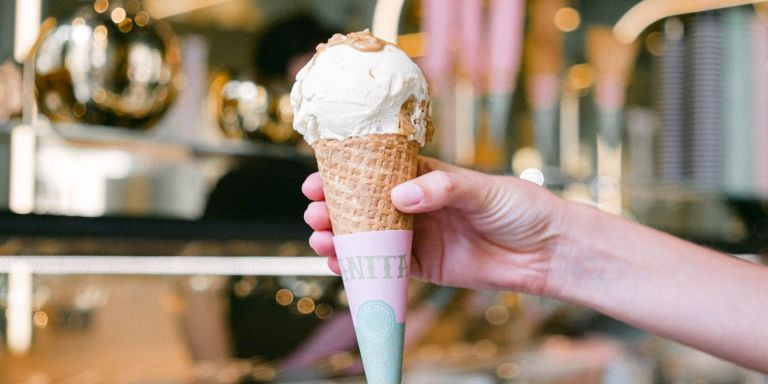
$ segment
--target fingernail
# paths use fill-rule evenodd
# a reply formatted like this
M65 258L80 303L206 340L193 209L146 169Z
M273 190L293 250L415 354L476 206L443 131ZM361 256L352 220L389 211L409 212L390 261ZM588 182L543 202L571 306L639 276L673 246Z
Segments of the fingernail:
M317 236L316 237L317 232L315 231L309 236L308 243L313 250L316 248Z
M423 199L423 194L422 190L418 186L413 183L405 183L395 187L392 191L392 199L397 201L401 205L407 206L411 206L419 204Z

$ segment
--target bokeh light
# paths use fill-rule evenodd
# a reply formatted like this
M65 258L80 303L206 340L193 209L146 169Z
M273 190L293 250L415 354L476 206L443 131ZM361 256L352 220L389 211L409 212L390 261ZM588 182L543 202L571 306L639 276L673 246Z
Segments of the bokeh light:
M297 310L302 314L309 314L314 312L315 308L315 301L308 297L302 297L297 303Z
M315 315L320 319L324 320L330 318L333 314L333 309L329 304L323 303L321 303L316 306L315 311Z
M126 17L126 12L124 8L119 7L114 9L111 13L111 20L116 24L118 24L122 22Z
M573 65L568 71L568 83L572 90L582 90L590 87L594 84L595 78L594 68L591 65L584 63Z
M94 4L94 10L98 13L103 13L107 11L109 7L109 1L107 0L96 0Z
M36 328L44 328L48 325L49 319L48 315L45 312L41 311L36 311L33 315L33 322Z
M507 379L508 380L516 378L520 375L520 367L517 363L508 362L510 363L505 363L498 366L496 370L497 376L503 379Z
M488 323L492 325L503 325L508 321L510 316L507 308L501 305L492 305L486 309L485 314L485 318Z
M664 51L664 37L662 33L658 31L654 31L647 35L644 42L646 50L651 54L655 56L661 56Z
M288 289L281 289L276 292L275 298L277 303L281 305L286 306L290 305L293 301L294 297L293 293Z
M150 18L150 14L145 11L141 11L136 14L135 19L136 26L143 27L149 24Z
M576 9L569 7L563 7L556 12L554 16L554 22L556 27L560 30L564 32L571 32L577 29L581 22L581 18L579 13Z

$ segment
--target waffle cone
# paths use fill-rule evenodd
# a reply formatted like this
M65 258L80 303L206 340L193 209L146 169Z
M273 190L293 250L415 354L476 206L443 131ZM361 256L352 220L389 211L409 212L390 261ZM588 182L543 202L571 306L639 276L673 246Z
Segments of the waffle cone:
M329 209L334 235L340 235L359 232L393 230L412 230L413 224L412 215L402 213L395 208L390 197L391 190L397 185L416 177L417 171L418 142L408 140L406 136L397 134L373 134L344 140L318 140L313 145L319 169L323 180L325 197Z

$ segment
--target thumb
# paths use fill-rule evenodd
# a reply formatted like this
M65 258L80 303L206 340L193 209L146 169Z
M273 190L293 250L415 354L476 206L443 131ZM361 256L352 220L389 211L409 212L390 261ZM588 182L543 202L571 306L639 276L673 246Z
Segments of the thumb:
M436 170L394 187L391 193L392 202L398 210L407 213L420 213L434 211L447 206L459 209L466 212L476 211L484 205L489 188L483 187L488 185L488 180L481 180L490 176L474 172L461 170Z

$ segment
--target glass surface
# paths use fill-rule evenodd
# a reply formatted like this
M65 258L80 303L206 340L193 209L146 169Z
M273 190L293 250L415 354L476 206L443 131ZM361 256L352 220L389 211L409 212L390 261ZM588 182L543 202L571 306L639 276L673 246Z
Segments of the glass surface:
M87 275L36 277L33 294L33 335L28 351L13 353L7 349L0 356L0 382L157 383L231 383L256 382L309 383L363 383L353 337L336 336L319 350L313 364L291 361L316 338L327 337L334 322L345 323L344 317L349 315L338 290L337 278L284 279L266 276L246 278L200 276L184 277L112 276ZM405 383L624 383L631 384L693 382L743 383L758 382L760 376L685 347L657 339L618 324L611 324L582 310L517 295L467 291L456 296L445 310L433 317L417 341L407 346ZM574 338L550 333L555 329L579 329L587 318L600 328ZM424 301L414 300L409 316L409 325L423 320ZM0 275L0 313L7 312L7 277ZM424 287L412 287L412 291L423 293ZM310 300L315 310L306 309Z

